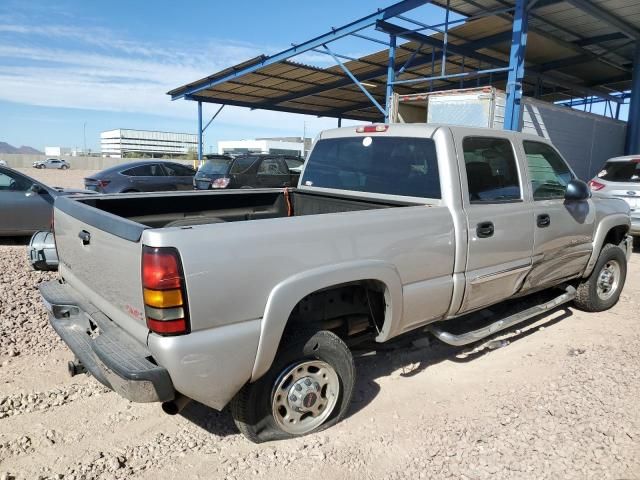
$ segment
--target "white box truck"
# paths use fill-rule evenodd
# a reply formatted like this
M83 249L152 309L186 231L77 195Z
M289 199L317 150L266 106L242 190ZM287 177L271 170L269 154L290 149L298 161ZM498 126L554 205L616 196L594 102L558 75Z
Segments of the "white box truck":
M581 179L590 179L596 174L607 159L624 154L626 122L527 97L522 100L524 107L522 125L522 132L535 134L550 140L560 151ZM399 123L416 123L421 122L503 129L506 98L506 93L493 87L486 86L475 88L405 95L393 94L391 121Z

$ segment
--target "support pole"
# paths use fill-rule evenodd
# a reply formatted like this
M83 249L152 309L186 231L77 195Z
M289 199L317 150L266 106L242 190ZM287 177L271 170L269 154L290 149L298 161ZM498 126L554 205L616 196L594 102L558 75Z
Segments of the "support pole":
M522 98L523 90L522 85L525 69L525 55L527 39L528 21L528 11L526 7L527 0L516 0L512 31L512 40L509 65L510 68L507 83L507 94L504 125L504 129L509 130L519 131L522 114Z
M337 125L339 129L342 125L342 117L338 117L338 121Z
M395 80L395 65L396 43L396 36L392 34L389 37L389 53L387 77L386 96L386 105L384 119L384 123L389 123L392 104L393 87Z
M640 154L640 40L636 44L633 65L631 97L630 101L625 146L625 153L631 155Z
M202 135L203 131L202 124L202 102L198 100L198 156L198 160L201 164L203 155L203 140Z

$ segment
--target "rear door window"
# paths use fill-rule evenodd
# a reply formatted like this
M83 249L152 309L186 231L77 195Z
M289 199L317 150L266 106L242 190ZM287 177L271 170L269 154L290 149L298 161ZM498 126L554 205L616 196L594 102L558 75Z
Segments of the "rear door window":
M230 173L233 174L242 174L246 173L255 162L258 157L249 156L251 157L240 157L236 158L231 168Z
M168 176L193 176L195 173L195 171L189 167L184 165L174 164L166 164L166 163L162 165L167 173Z
M287 175L288 171L285 169L284 164L280 162L277 158L267 158L263 159L258 169L258 175Z
M319 140L313 149L307 162L301 185L382 194L439 199L441 195L436 150L434 140L426 138L396 137L386 136L360 136Z
M570 169L560 155L551 146L541 142L531 141L523 141L523 145L528 164L528 167L534 200L556 199L560 199L564 198L567 185L574 177Z
M521 200L521 188L513 146L510 140L503 138L485 137L476 136L463 138L463 151L466 169L470 203L488 203L517 201Z
M601 172L598 173L598 177L611 182L640 182L640 159L632 159L634 160L620 161L607 161Z
M206 160L204 164L200 167L199 172L210 175L223 175L227 174L230 165L232 161L231 158L219 158L213 159Z
M166 176L161 166L157 164L145 164L123 171L122 174L128 176Z

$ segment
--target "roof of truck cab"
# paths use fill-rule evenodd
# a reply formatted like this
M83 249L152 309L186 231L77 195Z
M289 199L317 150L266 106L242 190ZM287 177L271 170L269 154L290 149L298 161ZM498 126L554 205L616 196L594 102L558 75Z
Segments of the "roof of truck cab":
M534 134L484 127L474 127L445 124L427 123L410 123L402 124L396 123L386 124L387 128L384 132L357 132L356 129L362 126L354 126L337 128L325 130L319 134L319 139L337 138L359 136L380 136L393 135L407 137L418 137L429 138L433 136L438 129L446 129L450 131L454 134L457 132L467 136L471 135L501 137L514 137L547 143L552 143L547 139Z

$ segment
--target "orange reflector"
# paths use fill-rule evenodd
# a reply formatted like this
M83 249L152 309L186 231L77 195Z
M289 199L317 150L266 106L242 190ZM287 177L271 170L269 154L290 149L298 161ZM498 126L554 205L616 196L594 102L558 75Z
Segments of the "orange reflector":
M149 306L157 308L168 308L182 306L183 302L182 294L180 289L162 290L155 290L144 288L144 303Z

